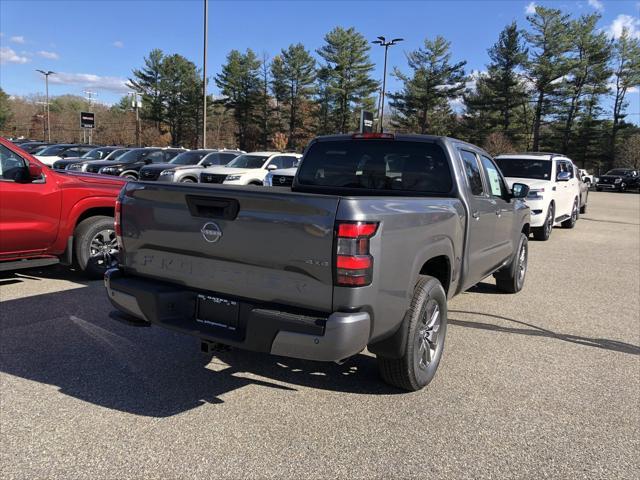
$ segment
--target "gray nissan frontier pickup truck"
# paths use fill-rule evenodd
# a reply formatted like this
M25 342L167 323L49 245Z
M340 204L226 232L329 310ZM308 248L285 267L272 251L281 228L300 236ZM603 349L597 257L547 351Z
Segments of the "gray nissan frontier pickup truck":
M115 230L120 246L120 265L104 275L108 296L120 316L143 325L155 324L199 337L203 346L220 344L283 356L322 361L342 361L366 349L377 356L382 379L405 390L419 390L431 381L441 360L447 326L447 300L493 274L498 290L514 293L522 289L527 268L530 213L522 199L528 194L528 186L514 183L511 191L490 156L478 147L451 138L421 135L382 134L328 135L309 142L291 187L276 187L130 182L122 190L116 208Z

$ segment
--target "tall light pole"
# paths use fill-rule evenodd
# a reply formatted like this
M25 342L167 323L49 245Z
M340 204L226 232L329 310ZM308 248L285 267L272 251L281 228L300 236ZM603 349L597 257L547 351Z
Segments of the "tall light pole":
M207 126L207 76L206 72L207 58L208 27L208 0L204 0L204 37L203 60L203 135L202 148L206 150L206 144L207 140L206 138Z
M49 101L48 84L48 76L56 73L52 71L45 71L37 69L35 70L39 72L45 76L46 90L46 112L47 134L47 140L49 143L51 142L50 127Z
M388 42L384 36L377 36L378 40L373 41L372 43L377 44L384 47L384 60L383 81L381 94L380 107L379 109L380 113L379 118L380 128L380 132L383 132L384 99L385 95L387 62L387 56L388 48L404 40L403 38L396 38L389 41Z

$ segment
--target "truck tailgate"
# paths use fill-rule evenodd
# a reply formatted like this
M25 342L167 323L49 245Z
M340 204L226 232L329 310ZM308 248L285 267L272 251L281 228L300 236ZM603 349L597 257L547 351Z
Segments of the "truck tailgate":
M329 312L332 307L333 278L332 271L333 231L339 197L282 192L262 187L215 187L136 183L127 184L122 203L122 224L123 252L121 260L127 271L142 276L157 278L196 289L238 297Z

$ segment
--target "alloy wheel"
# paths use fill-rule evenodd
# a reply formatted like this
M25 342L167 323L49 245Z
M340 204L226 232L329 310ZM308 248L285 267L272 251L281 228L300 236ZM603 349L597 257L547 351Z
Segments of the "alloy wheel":
M118 251L117 239L114 229L106 229L100 231L95 234L90 243L90 260L94 262L98 266L105 269L115 264L117 260L116 256Z
M423 370L427 369L435 358L439 347L439 333L441 325L441 311L438 303L435 299L430 299L426 306L423 316L419 325L418 324L416 358L418 367Z

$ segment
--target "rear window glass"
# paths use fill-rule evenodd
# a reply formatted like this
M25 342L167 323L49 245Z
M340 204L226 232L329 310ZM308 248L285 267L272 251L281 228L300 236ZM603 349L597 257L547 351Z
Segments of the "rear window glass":
M298 173L298 183L302 185L354 189L379 190L390 190L432 193L449 193L452 188L452 179L447 158L441 147L433 143L386 140L348 140L315 143L308 151Z

